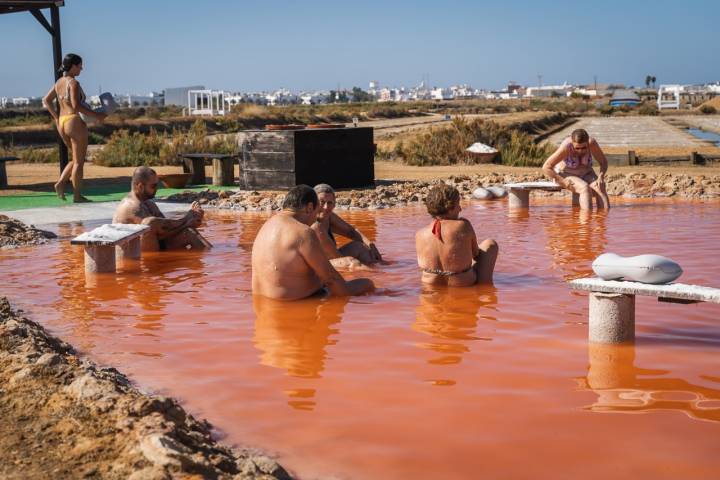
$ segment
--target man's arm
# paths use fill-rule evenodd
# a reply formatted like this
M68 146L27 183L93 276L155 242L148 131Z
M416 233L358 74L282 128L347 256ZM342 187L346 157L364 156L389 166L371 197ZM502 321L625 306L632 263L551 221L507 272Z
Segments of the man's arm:
M542 169L545 176L554 181L565 188L569 187L568 186L564 178L554 171L554 167L560 162L566 159L567 155L567 150L562 143L551 156L544 162Z
M331 294L335 296L353 296L363 294L373 289L375 285L368 279L361 279L353 280L349 282L344 280L343 278L331 264L322 249L316 234L309 227L302 232L299 242L299 251L308 265L315 273L325 287L327 287Z
M310 227L312 231L316 234L319 243L323 251L329 259L334 259L342 257L342 253L338 250L336 245L332 242L326 232L321 231L317 222Z
M352 240L361 242L368 247L375 261L382 261L382 258L374 243L358 230L335 213L332 213L330 219L330 223L332 231L351 239Z
M161 213L157 207L151 202L147 202L145 207L139 202L135 201L128 201L127 199L122 201L113 218L113 223L118 223L143 224L150 225L159 239L162 239L173 236L183 229L188 227L193 217L190 212L182 218L176 220L163 218ZM147 216L145 208L151 212L151 216ZM161 216L155 216L156 210Z

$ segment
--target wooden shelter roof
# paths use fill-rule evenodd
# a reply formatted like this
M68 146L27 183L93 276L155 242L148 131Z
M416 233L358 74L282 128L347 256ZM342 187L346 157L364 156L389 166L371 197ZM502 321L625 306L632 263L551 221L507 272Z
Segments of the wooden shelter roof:
M64 7L64 0L49 1L43 0L30 0L20 1L0 0L0 14L13 13L33 10L38 9L50 8L51 6Z

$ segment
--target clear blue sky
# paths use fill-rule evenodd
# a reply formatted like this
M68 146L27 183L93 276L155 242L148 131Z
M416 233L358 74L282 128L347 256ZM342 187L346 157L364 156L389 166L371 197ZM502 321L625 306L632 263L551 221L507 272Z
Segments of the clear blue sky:
M198 84L211 88L248 91L284 87L296 90L360 86L367 89L368 80L378 80L382 85L411 86L426 76L433 86L467 82L476 87L497 88L512 80L536 86L538 73L543 75L543 83L592 83L595 74L599 81L642 85L647 74L655 75L659 83L696 83L720 81L720 0L584 2L580 1L431 1L397 2L368 0L357 2L325 1L115 0L68 0L60 11L64 53L75 52L83 56L85 69L80 79L88 93L96 93L99 86L108 91L143 93L168 87ZM29 13L0 14L0 41L3 59L0 74L0 96L43 95L52 83L50 37Z

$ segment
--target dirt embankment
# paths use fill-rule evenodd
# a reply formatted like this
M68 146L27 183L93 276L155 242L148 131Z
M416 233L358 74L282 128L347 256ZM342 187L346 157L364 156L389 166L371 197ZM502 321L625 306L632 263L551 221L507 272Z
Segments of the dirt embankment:
M42 327L13 311L6 298L0 297L0 428L0 479L52 478L153 479L188 478L233 479L290 479L290 475L271 458L250 450L236 451L216 443L211 437L210 424L191 417L174 399L150 396L139 391L121 374L112 368L101 368L78 357L69 345L48 334Z
M611 174L606 178L608 194L614 196L639 197L674 197L690 199L707 199L720 198L720 175L691 175L666 172L648 173L630 173ZM341 191L337 192L337 209L380 209L405 205L416 202L422 202L433 184L441 180L394 182L362 190ZM185 192L169 196L166 200L188 203L197 201L208 207L241 211L272 211L281 209L284 193L276 191L213 191L207 190L200 192ZM479 187L498 186L509 183L546 180L541 173L535 172L529 173L499 173L452 176L446 180L456 186L464 198L470 199L474 190ZM532 192L537 195L553 195L558 196L569 195L568 192L549 194L541 192Z
M48 239L57 238L54 233L37 229L33 226L28 226L22 222L4 215L0 215L0 249L5 248L11 248L28 245L38 245L46 243Z

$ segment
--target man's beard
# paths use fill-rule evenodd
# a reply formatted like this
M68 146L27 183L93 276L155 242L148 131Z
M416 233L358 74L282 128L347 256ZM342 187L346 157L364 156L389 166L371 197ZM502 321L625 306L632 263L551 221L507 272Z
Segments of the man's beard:
M142 194L142 201L146 201L154 198L155 197L155 193L151 193L144 191Z

